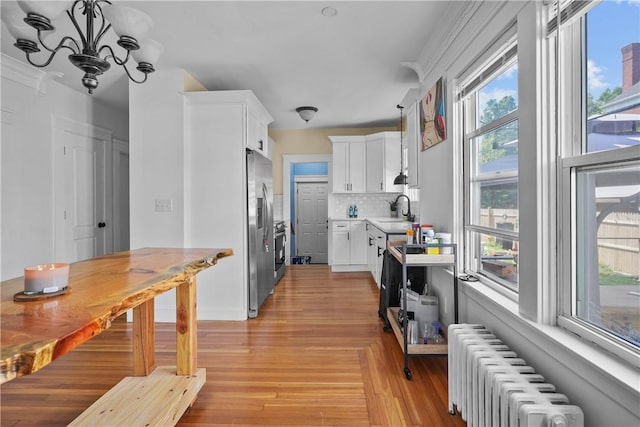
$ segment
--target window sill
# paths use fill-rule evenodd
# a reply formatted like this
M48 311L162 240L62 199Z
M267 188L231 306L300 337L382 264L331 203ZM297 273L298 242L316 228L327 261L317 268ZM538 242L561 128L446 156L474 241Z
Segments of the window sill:
M548 365L548 360L553 360L606 395L617 397L618 403L633 413L637 413L638 400L640 396L640 376L637 369L629 363L618 357L560 327L535 323L521 316L517 302L479 282L469 282L459 281L461 293L481 306L500 322L500 327L508 328L530 343L535 344L535 350L542 354L544 366ZM527 354L520 355L529 363ZM537 360L541 360L537 354L532 357ZM476 319L464 319L475 323ZM555 382L552 377L549 382Z

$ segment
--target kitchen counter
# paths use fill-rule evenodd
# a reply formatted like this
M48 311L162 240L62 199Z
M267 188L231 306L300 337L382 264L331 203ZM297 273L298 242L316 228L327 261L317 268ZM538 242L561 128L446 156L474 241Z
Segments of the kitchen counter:
M329 221L365 221L387 234L405 234L406 230L411 228L411 223L401 218L383 217L374 217L368 218L364 217L352 218L340 218L332 217Z
M366 219L369 223L377 228L383 232L387 234L405 234L406 230L411 228L412 223L399 218L385 217L387 218L368 218Z

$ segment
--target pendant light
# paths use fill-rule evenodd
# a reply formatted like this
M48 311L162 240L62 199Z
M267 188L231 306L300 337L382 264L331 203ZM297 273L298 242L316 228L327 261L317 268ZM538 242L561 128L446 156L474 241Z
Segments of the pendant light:
M403 154L403 140L402 117L402 111L404 107L398 104L397 107L400 112L400 146L401 154L400 158L401 162L401 167L399 175L394 179L394 185L407 185L407 177L404 173Z

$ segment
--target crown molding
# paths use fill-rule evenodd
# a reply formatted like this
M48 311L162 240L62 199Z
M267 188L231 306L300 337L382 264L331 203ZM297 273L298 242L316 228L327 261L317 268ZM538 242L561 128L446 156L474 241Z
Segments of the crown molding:
M459 41L459 45L465 45L470 43L508 2L492 2L472 1L466 3L465 7L459 11L452 20L453 24L451 30L447 32L446 38L439 44L439 48L434 52L429 51L427 45L422 51L418 58L414 61L403 61L400 65L411 69L417 74L419 86L408 90L403 99L403 105L407 105L418 100L426 93L428 82L424 81L435 71L442 70L434 80L434 82L450 67L457 57L451 53L455 42ZM460 37L466 37L460 43Z
M54 72L46 72L3 53L0 53L1 71L1 76L24 86L34 89L39 96L45 96L47 92L49 82L56 78L61 78L64 73Z

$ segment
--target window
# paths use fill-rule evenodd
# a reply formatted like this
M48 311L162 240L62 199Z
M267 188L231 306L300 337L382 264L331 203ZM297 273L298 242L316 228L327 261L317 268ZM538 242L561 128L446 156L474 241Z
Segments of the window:
M598 3L573 22L560 26L560 48L572 54L565 55L558 80L562 100L560 116L572 118L566 123L560 123L559 142L562 148L560 190L563 223L561 233L572 237L564 240L563 255L572 262L563 263L562 285L561 325L620 354L637 354L640 344L640 145L640 43L637 24L640 20L640 6L627 1ZM562 84L566 79L580 77L577 84ZM610 26L615 22L615 32Z
M518 236L519 220L518 197L518 99L516 45L512 42L500 55L462 84L461 97L464 118L465 228L465 269L480 275L503 288L518 292Z

